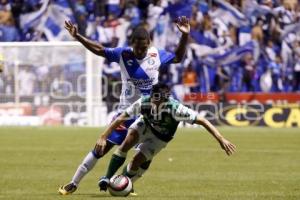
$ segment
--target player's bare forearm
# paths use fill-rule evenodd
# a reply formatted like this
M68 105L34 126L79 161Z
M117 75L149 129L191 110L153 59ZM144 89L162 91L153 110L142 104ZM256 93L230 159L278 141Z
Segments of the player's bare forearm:
M75 38L89 50L95 54L101 56L105 57L103 56L105 56L104 50L104 47L100 44L90 40L86 38L80 34L78 34L80 33L76 34Z
M234 144L233 144L222 136L218 130L207 120L203 118L199 117L197 117L196 121L196 125L197 124L204 126L207 131L217 140L222 148L226 153L228 155L232 155L235 151L236 148Z
M111 135L112 131L114 130L126 120L128 114L124 113L122 114L110 124L110 125L99 137L96 143L94 150L100 154L98 155L103 155L105 151L106 145L107 145L106 142L107 138Z
M102 134L100 137L104 137L107 138L112 132L113 131L119 126L125 122L127 117L128 117L126 113L123 113L115 119L110 125Z
M190 29L189 19L187 17L183 16L178 18L177 17L176 24L178 29L182 34L180 41L177 48L175 52L175 58L173 62L176 63L178 63L182 61L184 57L186 51L186 47L188 42L189 37Z
M181 37L180 41L177 48L175 52L175 56L174 63L180 63L183 59L186 51L186 47L188 42L189 34L185 33L183 33Z
M203 118L199 117L198 117L196 121L196 124L201 125L213 136L216 140L220 142L224 137L220 134L218 130L207 120Z

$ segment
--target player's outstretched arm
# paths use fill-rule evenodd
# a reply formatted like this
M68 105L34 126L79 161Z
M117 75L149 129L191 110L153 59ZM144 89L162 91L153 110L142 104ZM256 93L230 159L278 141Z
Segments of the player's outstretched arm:
M207 120L201 117L197 117L196 121L196 125L197 124L204 126L210 133L220 144L221 146L225 151L228 156L232 155L235 151L236 148L234 144L233 144L229 141L225 139L213 125Z
M105 57L104 48L101 44L97 43L86 38L80 34L78 33L77 28L71 21L65 21L65 29L69 32L71 36L77 40L82 44L89 50L95 54L101 56Z
M95 149L98 153L99 151L101 156L102 155L106 145L106 141L107 139L113 131L114 130L123 123L125 122L128 117L127 113L125 112L124 112L113 121L109 126L99 137L96 143Z
M177 48L175 52L175 57L173 62L176 63L177 63L181 62L185 54L186 50L186 48L188 41L190 30L190 28L189 19L184 16L177 18L176 23L177 27L182 34L180 41Z

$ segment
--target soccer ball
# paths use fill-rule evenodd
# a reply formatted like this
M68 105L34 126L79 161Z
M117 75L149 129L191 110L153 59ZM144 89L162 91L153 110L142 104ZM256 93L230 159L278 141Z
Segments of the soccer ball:
M129 177L122 175L114 175L110 180L109 186L108 189L111 195L114 196L125 196L130 195L128 194L132 191L133 185L131 180Z

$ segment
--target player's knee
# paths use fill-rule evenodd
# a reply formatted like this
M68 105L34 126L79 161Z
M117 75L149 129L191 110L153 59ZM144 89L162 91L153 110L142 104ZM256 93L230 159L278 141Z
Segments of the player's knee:
M98 151L94 149L92 152L93 156L98 159L102 157L103 155L102 153L101 155L99 151L98 153Z

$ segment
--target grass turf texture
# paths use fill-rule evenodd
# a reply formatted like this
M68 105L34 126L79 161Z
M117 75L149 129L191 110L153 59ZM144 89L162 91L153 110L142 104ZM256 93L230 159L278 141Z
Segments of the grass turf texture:
M232 200L261 199L265 200L270 199L286 200L291 199L300 200L300 129L239 128L218 128L227 138L237 145L238 152L233 157L227 157L214 140L204 129L179 129L175 138L155 159L148 173L134 185L139 197L126 197L130 199L154 200L161 199L193 199L197 200L224 199ZM59 196L57 192L58 187L70 180L78 165L89 150L91 150L99 134L99 129L85 128L26 128L0 128L0 200L20 200L24 199L33 200L41 200L70 199L74 200L116 199L107 193L99 192L97 185L98 177L105 173L111 153L101 160L92 171L81 183L80 188L71 196Z

